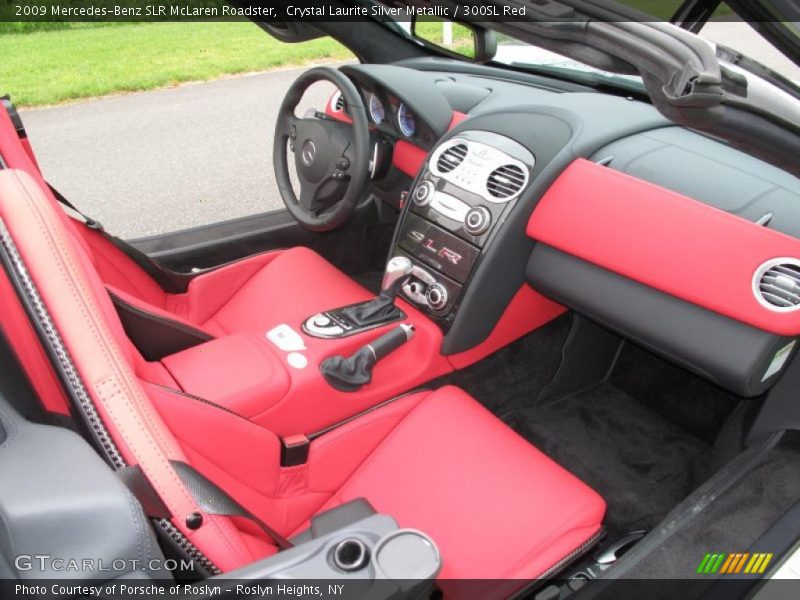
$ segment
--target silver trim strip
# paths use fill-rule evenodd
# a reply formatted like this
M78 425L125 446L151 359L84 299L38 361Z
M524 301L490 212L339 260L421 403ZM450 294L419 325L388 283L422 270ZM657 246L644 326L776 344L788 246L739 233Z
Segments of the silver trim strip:
M463 223L470 208L465 202L451 195L436 191L433 195L430 205L430 209L434 210L448 218L458 222Z

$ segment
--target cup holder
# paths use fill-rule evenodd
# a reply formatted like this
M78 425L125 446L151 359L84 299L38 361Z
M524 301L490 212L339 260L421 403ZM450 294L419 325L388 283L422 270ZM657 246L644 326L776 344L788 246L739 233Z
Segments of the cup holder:
M442 565L441 556L437 547L433 540L421 531L410 529L398 529L384 536L375 546L373 561L379 573L389 579L409 582L432 581L438 574Z
M333 549L332 558L334 565L341 570L347 572L351 572L359 570L366 566L370 557L369 550L363 542L355 538L348 538L337 544Z

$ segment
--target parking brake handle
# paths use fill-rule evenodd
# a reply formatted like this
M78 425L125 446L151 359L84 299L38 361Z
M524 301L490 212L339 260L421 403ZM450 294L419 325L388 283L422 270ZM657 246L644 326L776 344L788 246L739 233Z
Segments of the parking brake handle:
M413 338L414 332L413 325L403 323L371 342L365 345L349 357L339 355L330 357L321 363L320 370L323 376L330 385L339 391L350 392L356 391L371 381L373 368L377 362Z

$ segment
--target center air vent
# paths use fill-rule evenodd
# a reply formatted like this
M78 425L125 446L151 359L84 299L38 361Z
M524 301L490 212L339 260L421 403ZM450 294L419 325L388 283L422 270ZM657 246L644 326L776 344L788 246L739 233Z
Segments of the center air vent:
M437 161L437 168L440 173L449 173L459 166L466 156L468 151L467 145L463 143L459 143L450 147L441 153Z
M526 174L518 165L512 164L509 164L498 167L492 171L487 179L486 184L487 191L496 198L501 199L505 199L514 196L520 192L526 183Z
M437 185L437 189L441 189L436 180L440 177L456 189L479 197L488 203L499 204L513 201L525 189L530 177L536 160L528 150L509 138L486 132L474 131L461 132L464 137L452 137L434 149L430 156L428 167L432 179Z
M792 258L780 258L768 261L756 270L753 282L754 293L761 304L770 310L781 311L790 311L800 309L800 261Z

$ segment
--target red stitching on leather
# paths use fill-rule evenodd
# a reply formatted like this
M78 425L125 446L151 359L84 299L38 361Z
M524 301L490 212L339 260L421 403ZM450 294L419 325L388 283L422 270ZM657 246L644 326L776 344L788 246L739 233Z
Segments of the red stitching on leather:
M105 324L94 317L102 313L96 305L92 290L87 290L71 254L58 230L53 227L34 199L30 184L12 170L12 174L23 193L22 197L35 223L49 247L53 256L53 261L67 284L70 293L91 335L111 368L115 373L98 382L91 382L107 413L111 416L115 426L121 432L130 428L113 417L117 408L109 401L118 395L125 403L125 407L134 421L131 425L143 432L155 453L158 465L139 464L172 512L179 516L183 512L181 504L196 509L195 503L168 462L164 450L170 446L159 427L154 427L153 416L147 409L149 401L145 398L135 401L137 390L128 366L115 343L109 344L110 332L104 330ZM252 554L241 544L235 544L229 535L235 528L228 522L229 532L217 519L207 519L206 523L212 527L220 539L243 565L252 560ZM176 488L184 501L170 497L164 488L161 480L163 476L177 482ZM139 442L138 436L125 436L125 444L130 452L139 460L136 446ZM144 397L144 392L138 388L138 393ZM174 439L174 451L179 449ZM183 523L175 523L182 530ZM183 533L191 537L191 531ZM113 390L105 390L110 385ZM122 377L120 382L115 377ZM160 474L153 471L160 469ZM142 420L147 422L148 428Z

